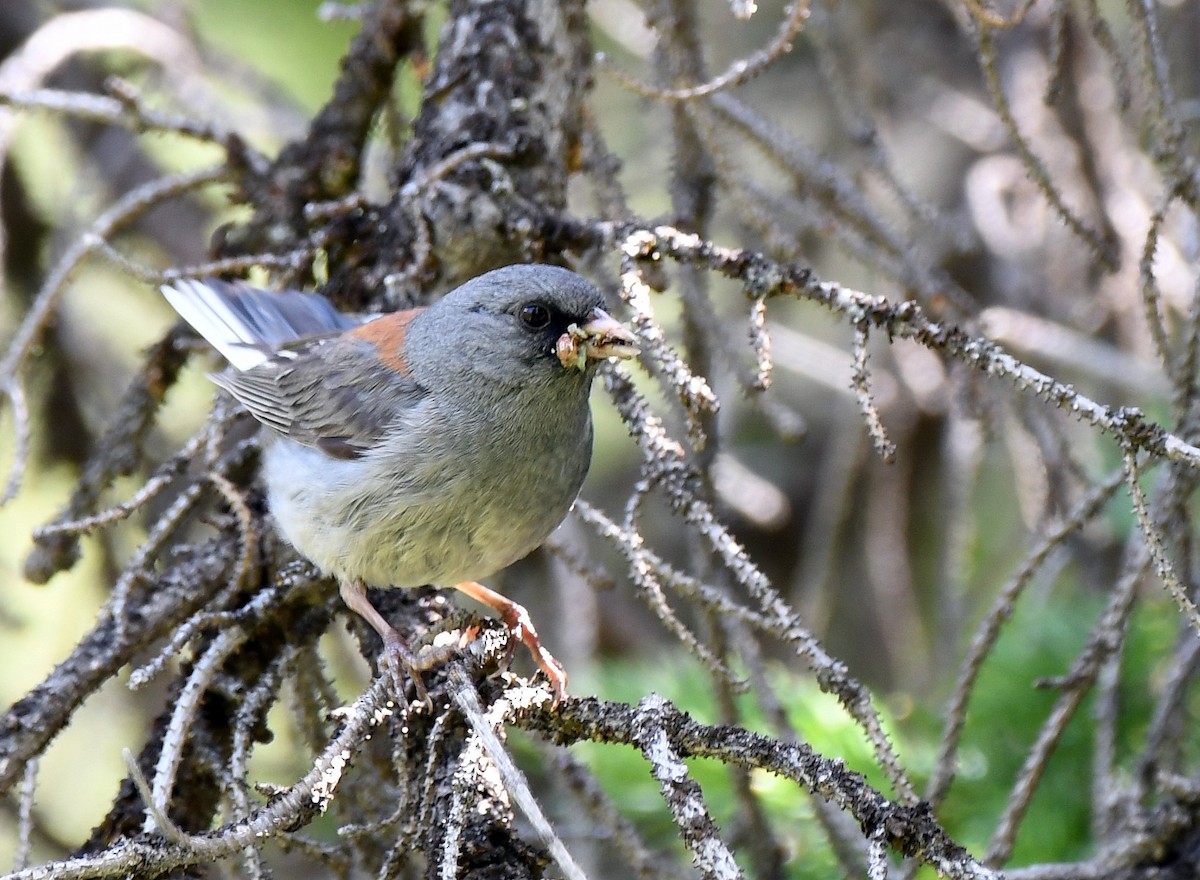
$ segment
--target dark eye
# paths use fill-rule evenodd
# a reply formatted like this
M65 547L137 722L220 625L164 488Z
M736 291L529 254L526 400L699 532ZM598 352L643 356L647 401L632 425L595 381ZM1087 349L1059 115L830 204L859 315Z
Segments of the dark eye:
M520 319L527 328L534 330L540 330L546 328L551 323L551 313L549 308L541 303L533 302L522 305L519 312Z

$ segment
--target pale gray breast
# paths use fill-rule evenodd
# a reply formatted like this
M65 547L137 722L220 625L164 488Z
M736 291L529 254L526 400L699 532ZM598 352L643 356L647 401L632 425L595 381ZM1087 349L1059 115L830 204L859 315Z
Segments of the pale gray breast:
M283 439L270 445L265 453L273 512L284 533L297 549L325 571L378 586L444 585L485 578L538 547L565 516L582 483L590 463L592 428L586 396L545 398L539 401L509 401L508 408L454 406L452 417L428 400L413 408L377 448L355 461L337 461ZM570 395L582 395L587 388L571 387Z

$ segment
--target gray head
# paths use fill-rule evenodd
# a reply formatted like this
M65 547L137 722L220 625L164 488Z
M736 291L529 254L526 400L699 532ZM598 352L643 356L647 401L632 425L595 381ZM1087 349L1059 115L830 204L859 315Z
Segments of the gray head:
M480 275L447 294L411 323L408 333L408 345L416 344L418 336L426 350L440 352L435 369L442 371L436 376L416 376L421 383L459 380L461 374L478 374L502 386L540 387L549 386L587 388L597 364L607 356L629 357L635 350L628 332L604 313L602 294L591 282L570 270L548 265L513 265ZM564 336L584 342L578 362L568 365L559 351Z

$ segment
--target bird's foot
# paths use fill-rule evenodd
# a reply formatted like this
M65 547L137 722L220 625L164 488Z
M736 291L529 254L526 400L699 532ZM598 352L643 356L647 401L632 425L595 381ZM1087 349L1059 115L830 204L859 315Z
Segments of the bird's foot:
M392 629L389 634L383 634L384 649L379 659L380 672L391 677L393 688L397 694L404 694L405 677L412 682L416 692L417 700L429 709L434 707L421 674L451 658L459 651L459 644L448 644L426 647L414 652L396 630Z
M464 582L456 585L457 589L496 611L509 631L510 639L508 650L502 664L505 668L511 660L518 643L524 644L539 667L547 676L553 696L553 705L557 706L566 692L567 674L562 664L544 647L527 611L523 606L476 582Z
M412 682L419 702L432 709L432 703L421 674L452 656L456 650L455 645L443 645L414 652L404 638L374 607L367 597L365 584L359 581L341 581L340 586L341 596L348 606L366 620L382 639L384 647L378 661L380 673L389 677L395 694L403 696L405 692L405 677Z
M380 673L389 677L394 693L404 695L406 678L413 683L418 701L431 709L432 703L420 672L429 667L424 664L420 655L412 651L397 631L391 628L390 632L382 634L384 647L378 662Z

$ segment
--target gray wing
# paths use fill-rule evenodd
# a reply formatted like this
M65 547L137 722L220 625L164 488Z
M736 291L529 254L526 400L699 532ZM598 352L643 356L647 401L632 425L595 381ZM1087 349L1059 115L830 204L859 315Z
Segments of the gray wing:
M214 382L227 390L264 425L297 442L320 450L333 457L344 459L360 458L377 445L407 410L418 405L429 392L415 380L392 371L380 369L375 347L360 339L341 335L330 338L308 340L280 351L260 365L241 372L229 371L211 376Z

